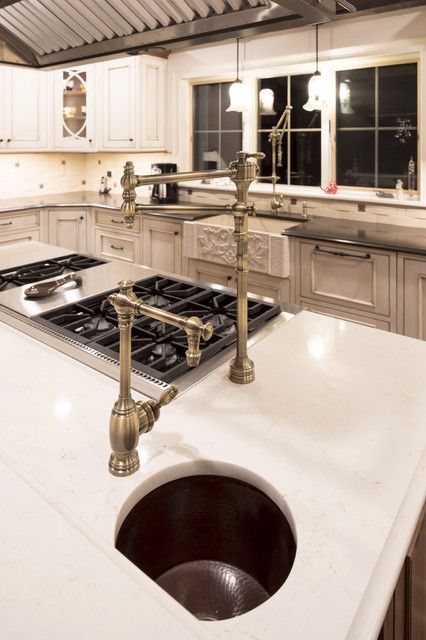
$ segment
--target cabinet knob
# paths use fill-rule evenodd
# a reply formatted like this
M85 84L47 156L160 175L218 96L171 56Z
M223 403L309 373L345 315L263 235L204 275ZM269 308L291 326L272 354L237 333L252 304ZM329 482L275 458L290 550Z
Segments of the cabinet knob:
M91 145L92 143L92 139L90 139L88 140Z
M11 141L11 140L9 137L7 140L7 143L10 143Z
M0 140L0 143L3 143L4 139L2 137Z
M129 141L132 142L133 142L133 138L129 138Z
M80 216L80 220L84 220L84 216Z
M233 278L233 276L231 275L229 275L225 278L229 281L231 281Z
M174 236L179 236L179 231L174 231Z

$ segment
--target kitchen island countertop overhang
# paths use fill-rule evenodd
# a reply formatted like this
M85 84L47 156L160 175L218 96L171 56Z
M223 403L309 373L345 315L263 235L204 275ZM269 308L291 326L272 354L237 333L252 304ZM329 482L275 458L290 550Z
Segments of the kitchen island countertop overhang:
M280 637L284 623L289 640L323 639L356 640L377 635L425 498L425 412L426 344L421 342L305 312L277 328L249 350L257 363L257 380L246 388L228 382L225 364L168 406L152 433L140 441L141 471L125 479L112 478L107 470L109 412L117 390L116 382L10 327L0 325L4 362L9 363L3 377L1 472L9 489L0 498L9 525L2 527L1 562L4 570L0 598L2 625L12 640L28 633L41 637L75 637L76 628L89 636L115 637L107 622L115 616L102 616L102 603L112 602L118 584L127 596L125 617L117 607L116 620L125 625L128 637L165 638L242 638L248 636L261 640ZM218 623L199 623L113 548L117 522L137 499L159 484L183 475L202 472L227 473L256 484L271 496L293 521L298 544L295 565L285 585L262 606L241 617ZM67 583L80 591L89 590L95 604L91 612L85 610L81 625L62 626L84 605L67 597ZM38 592L31 576L41 576L40 558L50 578ZM90 576L90 569L105 578L102 592ZM34 585L26 590L23 608L21 584ZM19 504L27 516L19 518ZM44 544L41 557L40 536Z

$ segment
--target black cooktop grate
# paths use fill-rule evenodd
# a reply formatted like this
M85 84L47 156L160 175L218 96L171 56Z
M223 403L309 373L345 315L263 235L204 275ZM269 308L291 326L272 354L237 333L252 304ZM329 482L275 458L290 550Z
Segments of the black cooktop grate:
M101 259L79 254L71 254L61 257L39 261L22 266L10 268L0 271L0 291L3 291L20 286L26 285L50 278L54 278L65 274L104 264L106 261Z
M155 305L184 316L197 316L205 322L210 321L216 329L210 341L200 343L203 362L236 341L236 296L201 285L182 282L176 279L156 275L136 282L134 288L135 294L146 303ZM108 296L119 289L114 289L74 304L67 305L32 318L36 321L75 339L117 360L119 352L119 333L115 311L108 301ZM185 356L187 341L185 332L174 327L146 317L137 317L132 332L132 367L167 382L171 382L189 370ZM280 312L280 305L264 302L249 297L248 306L248 325L249 333Z

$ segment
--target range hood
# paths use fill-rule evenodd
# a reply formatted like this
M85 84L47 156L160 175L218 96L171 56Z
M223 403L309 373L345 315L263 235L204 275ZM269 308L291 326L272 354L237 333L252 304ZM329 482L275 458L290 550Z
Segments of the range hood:
M0 0L0 62L19 64L39 68L48 68L68 65L81 61L141 52L161 53L236 37L244 37L279 30L326 22L336 17L336 0L111 0Z

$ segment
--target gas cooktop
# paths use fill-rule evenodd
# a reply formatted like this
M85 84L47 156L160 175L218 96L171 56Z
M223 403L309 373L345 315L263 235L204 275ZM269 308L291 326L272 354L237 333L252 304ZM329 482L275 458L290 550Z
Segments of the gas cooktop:
M0 292L24 285L31 284L43 280L78 271L103 264L107 261L104 260L80 254L71 254L64 256L40 261L0 271Z
M135 282L134 293L144 302L184 316L196 316L213 324L215 331L210 341L200 343L203 362L236 341L236 296L213 288L160 275L155 275ZM108 301L108 296L119 289L114 289L73 304L69 304L33 317L32 320L86 345L116 360L119 356L119 333L115 311ZM132 365L135 369L165 382L171 382L189 370L185 356L187 341L185 332L169 325L144 317L137 317L132 332ZM248 297L248 329L250 333L281 311L280 305Z

